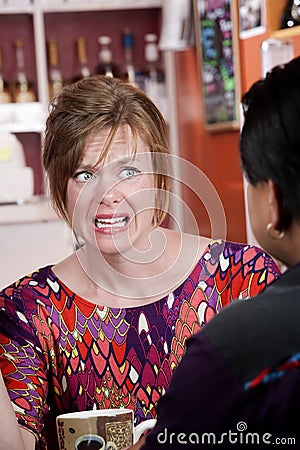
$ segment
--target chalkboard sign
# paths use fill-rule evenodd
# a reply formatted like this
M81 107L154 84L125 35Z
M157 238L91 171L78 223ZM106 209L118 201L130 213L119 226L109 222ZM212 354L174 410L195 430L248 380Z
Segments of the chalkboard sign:
M239 56L238 53L238 36L237 9L236 0L198 0L194 2L196 28L195 29L197 37L196 41L199 55L199 61L203 90L203 100L205 112L205 122L207 130L216 131L220 131L228 129L239 129L239 118L240 86Z

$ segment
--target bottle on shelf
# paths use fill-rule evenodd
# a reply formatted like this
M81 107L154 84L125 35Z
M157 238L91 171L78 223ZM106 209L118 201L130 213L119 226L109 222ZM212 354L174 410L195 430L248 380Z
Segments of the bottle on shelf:
M3 71L3 62L2 53L2 49L0 46L0 104L4 103L8 103L12 102L12 98L10 92L9 84L7 80L4 78Z
M78 64L74 77L72 77L72 82L75 82L80 80L81 79L89 77L91 75L90 70L88 64L86 39L84 37L80 37L76 39L76 44L77 60Z
M59 94L63 86L63 79L59 63L58 47L56 39L50 39L48 43L48 77L49 77L48 81L49 85L49 99L53 98L55 95Z
M160 64L160 58L157 40L158 40L158 36L153 33L149 33L145 35L145 56L146 66L145 70L143 74L143 88L146 94L156 105L160 110L165 117L166 115L166 109L167 103L166 96L165 74Z
M15 41L16 61L17 66L16 73L16 77L15 82L13 88L13 97L14 101L18 103L33 102L37 99L36 98L33 88L33 84L28 78L25 67L24 54L24 44L23 40L19 39Z
M96 69L96 74L109 76L114 77L119 77L119 72L118 67L113 61L111 45L112 39L108 36L101 36L97 39L100 46L99 59L99 63Z
M134 86L138 87L142 87L142 79L141 74L136 68L134 64L133 57L133 37L131 29L127 26L123 31L123 38L124 60L124 67L121 74L121 78Z
M289 28L295 26L300 25L300 1L298 0L288 0L284 9L281 20L281 28Z

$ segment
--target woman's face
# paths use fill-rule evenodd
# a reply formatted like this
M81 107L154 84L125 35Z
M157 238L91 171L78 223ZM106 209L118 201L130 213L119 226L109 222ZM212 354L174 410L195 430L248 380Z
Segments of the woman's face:
M132 152L133 146L132 134L129 127L124 125L118 131L112 143L104 161L98 162L104 147L108 131L101 131L93 135L86 146L82 163L68 183L67 196L67 209L74 230L85 242L105 254L122 253L134 248L141 251L149 247L149 235L153 227L153 219L155 200L155 179L148 145L139 136L137 142L137 151L134 156Z

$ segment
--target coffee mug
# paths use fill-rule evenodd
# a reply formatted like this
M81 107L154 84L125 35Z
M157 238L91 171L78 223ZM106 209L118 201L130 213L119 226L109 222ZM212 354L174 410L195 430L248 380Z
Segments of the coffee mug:
M119 409L108 409L96 410L68 413L60 415L56 418L56 423L60 450L121 450L130 446L137 442L141 435L146 431L152 428L156 422L155 418L146 420L135 427L133 426L134 420L133 411L129 409L121 408Z

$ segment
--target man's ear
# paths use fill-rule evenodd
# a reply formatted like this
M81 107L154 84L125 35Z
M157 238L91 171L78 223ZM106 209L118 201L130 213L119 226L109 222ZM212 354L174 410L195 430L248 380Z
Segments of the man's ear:
M273 225L274 230L282 231L281 230L281 205L276 184L271 180L267 180L267 187L266 185L267 192L267 196L268 202L270 223Z

